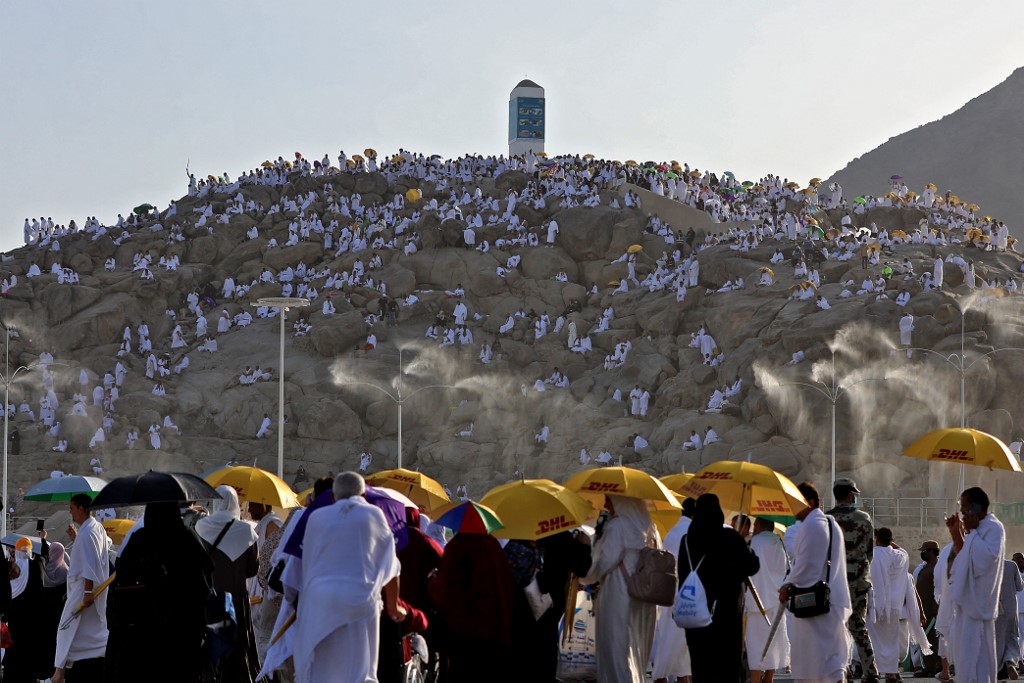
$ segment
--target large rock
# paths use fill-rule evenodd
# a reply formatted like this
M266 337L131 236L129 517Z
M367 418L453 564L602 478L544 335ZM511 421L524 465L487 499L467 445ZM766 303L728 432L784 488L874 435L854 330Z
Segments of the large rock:
M357 439L361 436L361 429L359 417L344 403L336 400L322 399L305 408L300 418L298 426L298 437L341 442Z
M321 356L332 358L353 351L360 342L365 339L367 332L363 316L358 310L325 318L314 328L311 336L314 348Z

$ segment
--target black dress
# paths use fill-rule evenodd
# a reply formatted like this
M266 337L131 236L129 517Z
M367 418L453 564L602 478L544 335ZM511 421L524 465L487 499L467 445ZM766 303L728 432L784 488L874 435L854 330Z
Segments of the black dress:
M51 654L49 662L45 662L47 650L44 613L39 607L43 598L42 580L44 561L41 556L36 555L27 564L28 578L24 589L18 596L13 598L4 615L4 619L7 623L13 644L6 652L3 661L3 680L7 683L35 683L45 671L47 676L53 673L53 658ZM46 673L47 663L50 669Z
M213 562L198 536L183 524L176 504L149 504L145 514L145 526L134 533L124 547L116 565L117 576L110 589L107 606L109 636L105 660L107 683L126 683L141 680L162 683L180 683L184 681L199 681L209 671L208 658L203 650L207 598L212 584Z
M740 683L742 675L743 633L742 628L744 579L759 571L759 560L738 532L730 528L720 527L695 535L691 526L691 533L684 536L679 549L678 571L680 586L692 569L687 556L687 543L693 564L700 564L698 575L705 589L710 607L714 606L712 624L705 628L686 629L687 644L691 655L693 679L694 683Z
M231 593L236 616L237 624L235 640L233 647L222 663L220 669L220 680L232 683L252 683L258 674L260 667L252 623L247 584L247 580L259 572L258 547L254 544L233 561L218 548L212 551L211 556L214 562L213 584L216 589Z

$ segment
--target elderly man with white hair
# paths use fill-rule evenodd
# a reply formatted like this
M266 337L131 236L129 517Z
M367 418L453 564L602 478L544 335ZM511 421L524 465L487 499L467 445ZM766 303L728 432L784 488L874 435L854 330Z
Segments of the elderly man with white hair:
M289 562L283 578L289 600L298 603L294 655L297 683L360 683L376 680L379 644L379 621L383 604L389 618L402 622L406 612L398 603L400 565L396 555L394 538L382 512L365 500L365 482L357 472L343 472L334 480L333 489L336 502L310 513L303 542L303 555Z

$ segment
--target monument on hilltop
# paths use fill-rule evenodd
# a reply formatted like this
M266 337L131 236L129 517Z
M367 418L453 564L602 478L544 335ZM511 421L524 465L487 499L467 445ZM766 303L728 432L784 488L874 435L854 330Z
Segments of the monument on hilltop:
M533 81L524 78L510 93L509 108L509 123L508 132L509 156L524 156L531 150L535 153L543 152L545 140L545 102L544 89Z

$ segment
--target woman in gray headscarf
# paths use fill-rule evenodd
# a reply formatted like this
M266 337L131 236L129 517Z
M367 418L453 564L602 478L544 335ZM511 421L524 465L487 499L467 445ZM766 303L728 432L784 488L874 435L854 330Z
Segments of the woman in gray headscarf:
M260 666L252 623L247 580L258 573L259 563L256 543L257 535L252 525L240 520L240 508L236 491L229 486L221 486L216 489L220 497L212 502L212 514L197 521L195 529L206 545L214 562L213 584L215 588L231 594L237 621L236 637L232 648L220 667L221 680L242 683L252 683L258 674Z
M48 543L45 539L45 531L41 533L42 543L42 556L47 560L43 568L42 581L43 622L46 635L46 651L42 656L43 669L51 668L55 657L57 632L64 605L67 588L68 565L64 546L58 542Z
M630 573L634 570L639 550L645 547L661 547L660 539L643 500L607 494L605 506L611 516L604 526L602 535L595 545L591 571L580 582L590 584L601 582L595 604L597 674L599 683L643 683L650 656L656 619L656 605L634 600L628 593L621 565Z

